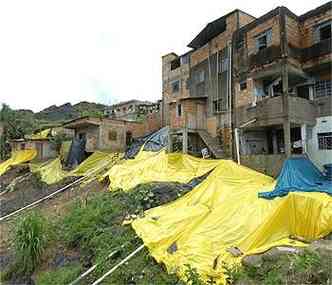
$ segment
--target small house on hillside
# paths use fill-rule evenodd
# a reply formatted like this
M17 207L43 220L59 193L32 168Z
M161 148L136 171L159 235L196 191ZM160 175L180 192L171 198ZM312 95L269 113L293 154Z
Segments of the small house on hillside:
M29 135L25 136L24 138L11 140L10 144L12 151L15 151L29 149L37 149L37 159L42 161L54 158L58 155L57 151L50 141L51 138L58 134L63 133L68 137L72 137L72 131L66 130L62 127L56 126L48 129L40 130L36 133Z
M127 145L131 143L132 138L137 138L156 129L149 129L148 124L136 122L115 119L107 118L99 118L87 116L66 122L62 127L74 130L75 138L85 142L85 151L89 153L100 150L119 152L125 151ZM159 125L154 127L159 127Z

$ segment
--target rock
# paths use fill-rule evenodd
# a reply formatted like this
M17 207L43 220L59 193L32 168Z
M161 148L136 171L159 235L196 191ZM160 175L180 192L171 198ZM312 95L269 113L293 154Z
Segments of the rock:
M264 261L263 262L263 258L262 254L259 254L255 255L246 256L242 259L242 263L244 267L245 266L251 268L257 268L261 267Z
M308 248L308 250L316 251L317 253L323 257L326 257L330 259L332 258L332 240L321 239L310 244Z
M261 266L265 261L270 262L274 262L279 260L281 256L292 254L299 254L304 251L303 250L303 249L292 247L281 246L279 247L275 247L261 254L258 254L244 257L242 260L242 264L245 266L257 268L261 267Z

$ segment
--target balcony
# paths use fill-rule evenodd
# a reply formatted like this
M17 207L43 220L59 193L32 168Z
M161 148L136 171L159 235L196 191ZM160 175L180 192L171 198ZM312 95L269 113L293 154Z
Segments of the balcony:
M277 97L265 98L257 103L256 106L244 106L240 107L235 111L237 119L237 126L240 127L245 124L249 122L255 122L250 125L253 127L258 127L267 126L278 125L282 124L284 120L283 103L283 99L282 95ZM305 123L308 124L314 124L315 120L314 121L315 116L316 108L315 104L311 101L298 97L289 96L288 99L289 110L288 117L291 122L299 124Z

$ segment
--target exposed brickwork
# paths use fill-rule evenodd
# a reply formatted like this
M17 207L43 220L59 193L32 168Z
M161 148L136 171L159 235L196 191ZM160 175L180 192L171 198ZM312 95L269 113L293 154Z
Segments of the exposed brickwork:
M313 34L314 36L314 30L315 26L319 24L328 20L332 20L332 10L329 10L321 14L317 15L316 15L307 19L302 23L301 28L303 36L302 45L303 48L312 46L314 43L314 39Z

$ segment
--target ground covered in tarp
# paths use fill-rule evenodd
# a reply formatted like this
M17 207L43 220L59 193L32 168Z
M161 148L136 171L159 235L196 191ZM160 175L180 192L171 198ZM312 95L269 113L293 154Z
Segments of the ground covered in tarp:
M91 179L95 179L104 171L110 168L120 160L121 156L119 153L108 153L104 152L96 151L74 169L71 171L64 171L61 162L59 158L40 164L30 164L31 172L39 174L42 181L48 184L56 183L60 181L66 177L74 176L79 177L87 176L91 174Z
M238 264L243 256L262 252L274 246L282 245L303 246L303 243L291 238L292 236L309 241L323 237L332 231L332 198L326 194L318 193L291 193L286 197L272 200L258 199L258 191L274 189L275 182L272 178L230 161L222 160L205 180L186 195L172 203L146 211L145 216L134 221L132 225L136 232L143 240L153 257L159 262L164 263L170 273L176 273L183 277L187 266L194 268L207 280L213 280L218 284L226 284L226 267Z
M154 182L172 182L187 183L194 178L205 174L215 168L221 161L215 160L206 160L188 155L179 153L173 153L167 154L164 149L158 152L142 151L132 160L127 160L122 163L116 165L104 174L103 177L108 179L110 183L110 190L115 190L120 188L125 191L129 191L130 190L139 184Z
M36 157L37 153L38 152L34 149L30 149L32 150L26 150L14 151L9 159L1 163L0 164L0 176L6 172L10 167L27 162L32 160Z
M308 159L304 157L297 158L293 158L287 159L284 163L282 170L277 180L276 186L273 191L269 192L265 192L259 193L259 197L268 199L272 199L276 197L281 197L286 195L290 192L298 191L305 192L321 192L326 193L332 195L332 181L322 174L318 168Z

